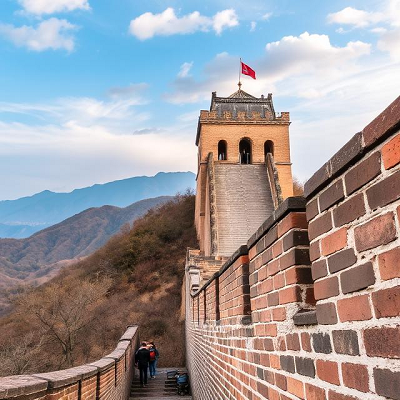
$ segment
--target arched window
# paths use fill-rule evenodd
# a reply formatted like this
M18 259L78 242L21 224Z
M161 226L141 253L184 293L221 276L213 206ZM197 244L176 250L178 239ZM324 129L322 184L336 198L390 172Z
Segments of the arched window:
M224 140L220 140L218 143L218 160L227 160L227 142Z
M251 151L251 143L249 139L244 138L240 141L239 146L239 159L241 164L251 164L252 160Z
M272 141L268 140L264 143L264 156L266 157L268 153L271 153L272 156L274 153L274 145Z

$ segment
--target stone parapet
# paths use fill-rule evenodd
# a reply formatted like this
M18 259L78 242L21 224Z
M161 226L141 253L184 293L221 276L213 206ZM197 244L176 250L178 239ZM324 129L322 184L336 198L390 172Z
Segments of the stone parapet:
M64 370L28 375L11 376L0 378L0 399L19 400L34 400L38 399L47 400L74 400L105 399L116 400L127 399L129 396L131 383L134 376L134 355L137 348L139 339L137 326L129 326L121 338L114 351L99 360L92 363Z
M281 124L279 123L290 124L290 112L283 112L279 114L273 114L267 111L263 115L259 112L253 112L249 114L243 111L240 111L235 114L229 111L225 111L219 114L217 111L213 111L201 110L200 113L199 122L204 123L222 122L227 123L231 122L234 123L244 123L255 122L271 124Z
M186 325L188 348L188 363L195 399L298 399L315 400L400 399L400 102L400 97L370 124L354 137L306 183L306 198L287 198L253 235L198 291L192 294L189 304L199 308L203 304L201 317L188 309ZM242 307L248 294L250 301L248 308Z

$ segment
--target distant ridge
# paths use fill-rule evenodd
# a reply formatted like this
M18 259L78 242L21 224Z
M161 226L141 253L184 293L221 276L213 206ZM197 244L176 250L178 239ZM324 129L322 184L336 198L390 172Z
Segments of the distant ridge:
M61 267L72 260L84 257L92 253L103 245L126 224L131 223L148 212L151 208L157 207L172 199L169 195L142 200L124 208L112 206L104 206L97 208L91 208L69 218L62 222L36 233L28 238L22 239L0 239L0 289L8 288L23 283L42 283L56 274ZM1 313L1 294L0 296L0 315Z
M142 176L119 180L103 184L96 184L92 186L80 189L76 189L68 193L57 193L46 190L34 195L14 200L0 201L0 237L17 238L25 238L38 231L62 221L82 211L92 207L100 207L104 205L110 205L120 207L125 207L140 200L162 196L172 196L179 192L184 192L188 189L195 189L195 175L191 172L160 172L153 176Z

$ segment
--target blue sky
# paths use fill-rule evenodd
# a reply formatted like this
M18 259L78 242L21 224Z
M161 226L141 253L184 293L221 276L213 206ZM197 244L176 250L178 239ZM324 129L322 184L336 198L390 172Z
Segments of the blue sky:
M256 71L257 81L243 77L243 89L254 95L273 93L276 111L291 111L291 147L294 175L304 181L359 130L400 94L400 0L366 1L319 1L217 0L211 1L117 0L1 0L0 11L0 182L0 199L11 199L45 190L68 191L78 187L139 175L152 175L159 171L196 170L196 148L194 144L199 109L208 109L212 90L225 97L236 90L239 56Z

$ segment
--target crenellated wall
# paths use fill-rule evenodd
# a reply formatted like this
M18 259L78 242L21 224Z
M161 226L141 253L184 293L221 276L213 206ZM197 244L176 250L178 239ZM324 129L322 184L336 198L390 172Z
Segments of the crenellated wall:
M13 376L0 378L0 399L19 400L87 400L94 399L121 400L129 398L131 383L134 376L134 355L138 345L138 326L130 326L120 339L114 351L96 362L64 370L38 374Z
M204 285L191 291L192 265L187 262L187 360L195 399L353 400L358 399L400 399L400 114L400 97L370 124L358 133L305 184L305 198L288 198L247 242Z

